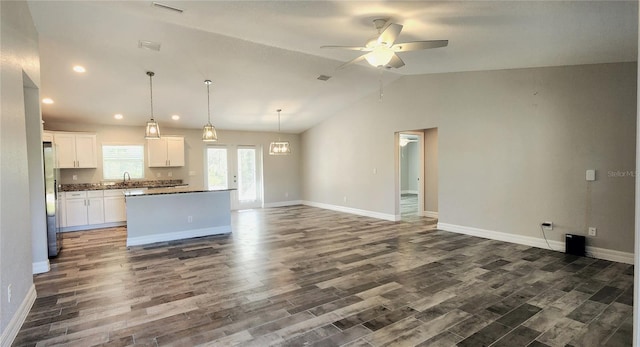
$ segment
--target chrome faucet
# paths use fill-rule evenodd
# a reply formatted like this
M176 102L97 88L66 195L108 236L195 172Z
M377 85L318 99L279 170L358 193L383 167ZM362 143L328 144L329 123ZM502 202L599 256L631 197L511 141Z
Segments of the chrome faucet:
M127 185L126 184L126 180L128 175L129 183L131 180L131 178L129 173L125 171L123 175L123 184Z

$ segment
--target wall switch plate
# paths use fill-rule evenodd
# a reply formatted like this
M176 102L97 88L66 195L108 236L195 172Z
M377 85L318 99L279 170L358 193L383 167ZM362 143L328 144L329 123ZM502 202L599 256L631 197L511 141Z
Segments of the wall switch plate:
M593 236L595 237L597 232L597 228L593 227L589 227L588 230L588 232L589 236Z
M596 177L596 170L592 169L588 169L590 170L586 170L586 180L589 181L595 181Z
M377 168L373 168L373 173L374 175L377 174Z
M188 216L187 219L188 223L192 223L193 221L193 216Z

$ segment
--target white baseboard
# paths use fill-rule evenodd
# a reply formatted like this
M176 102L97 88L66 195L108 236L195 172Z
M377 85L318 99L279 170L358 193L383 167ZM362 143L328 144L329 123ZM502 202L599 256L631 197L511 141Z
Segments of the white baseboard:
M63 232L84 231L85 230L99 229L113 227L121 226L125 226L127 225L126 221L121 221L123 222L112 222L100 224L83 225L79 226L67 227L61 227L59 231Z
M36 262L32 263L32 274L37 274L44 273L50 271L50 263L48 259L46 261Z
M380 219L391 221L397 221L401 220L400 216L365 210L335 205L315 202L309 201L302 201L302 204L309 206L341 212L364 216Z
M433 218L438 218L438 212L436 211L422 211L421 216Z
M476 228L445 223L438 223L437 228L442 230L469 235L524 245L545 249L549 249L549 247L543 238L539 238L494 231ZM585 251L595 258L629 264L634 264L634 257L633 253L622 252L595 247L587 246ZM549 244L554 251L564 252L565 248L565 243L560 241L548 240Z
M303 201L299 200L294 200L292 201L282 201L278 202L264 203L264 208L283 207L288 206L301 205Z
M24 299L11 319L0 336L0 346L11 346L24 322L25 321L30 310L37 297L35 286L33 283Z
M171 241L190 238L207 236L231 233L231 225L227 226L221 226L209 228L196 229L183 231L135 237L129 238L128 236L126 246L131 246L144 245L152 243Z

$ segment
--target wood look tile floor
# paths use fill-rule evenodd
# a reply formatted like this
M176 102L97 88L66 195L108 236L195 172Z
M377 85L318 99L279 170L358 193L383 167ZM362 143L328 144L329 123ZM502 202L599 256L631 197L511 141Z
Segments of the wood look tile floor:
M407 222L390 222L303 206L233 212L233 234L126 248L126 228L117 228L64 234L62 255L52 261L52 271L35 276L38 297L13 345L18 346L192 346L199 345L222 346L340 346L631 346L632 326L633 269L631 265L566 255L562 253L435 230L434 220L422 218Z

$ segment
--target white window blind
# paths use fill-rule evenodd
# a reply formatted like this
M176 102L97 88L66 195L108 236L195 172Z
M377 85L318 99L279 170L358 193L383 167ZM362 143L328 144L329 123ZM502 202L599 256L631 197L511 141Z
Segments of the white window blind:
M144 145L102 145L103 159L103 179L123 179L124 172L128 172L132 179L140 179L144 178Z

